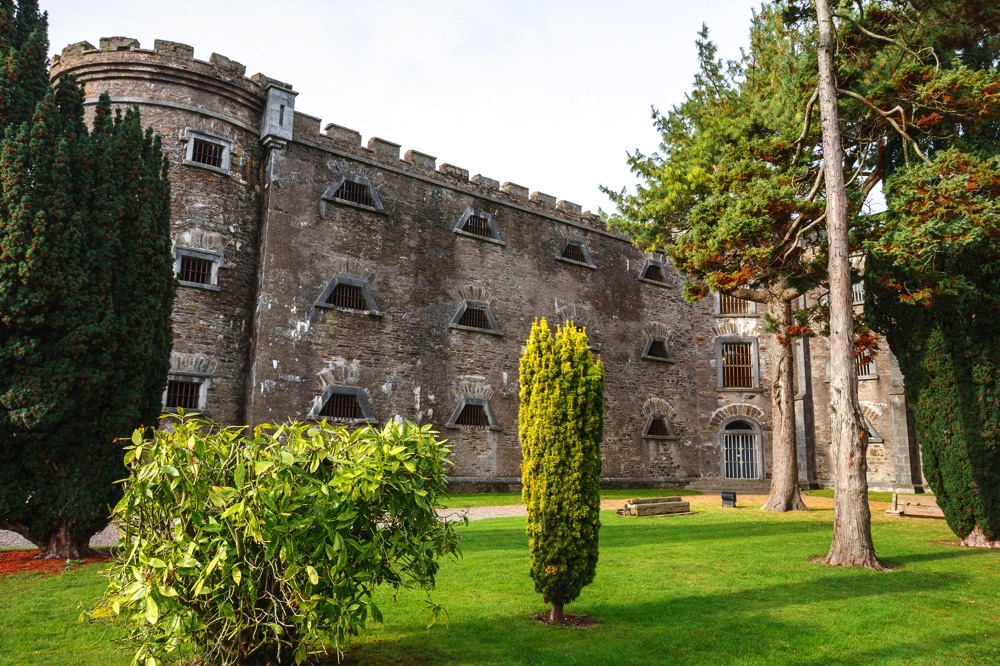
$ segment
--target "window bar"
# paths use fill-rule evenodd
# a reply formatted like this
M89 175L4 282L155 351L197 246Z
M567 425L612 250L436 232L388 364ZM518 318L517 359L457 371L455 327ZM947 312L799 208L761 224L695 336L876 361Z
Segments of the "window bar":
M654 339L650 344L648 349L647 356L664 359L669 358L669 353L663 340Z
M354 310L368 310L367 304L362 287L343 283L338 283L330 295L327 300L327 304Z
M191 381L169 380L167 392L166 407L170 408L197 409L199 405L200 389L200 382Z
M211 284L213 261L211 260L186 255L182 255L181 258L179 280L193 283L204 284Z
M648 429L648 435L656 437L666 437L670 436L670 432L666 422L665 418L656 417L658 418L653 418Z
M563 258L583 263L588 263L586 254L581 243L569 242L566 246L563 252Z
M224 145L201 139L193 138L192 161L215 167L222 167Z
M364 415L355 395L347 394L333 393L324 405L319 415L334 420L354 420L363 419Z
M864 282L859 282L852 285L852 305L863 305L865 300Z
M489 220L484 217L476 215L471 215L464 225L463 230L469 233L486 238L494 238Z
M463 406L462 411L456 421L456 425L468 426L474 428L488 428L490 424L487 414L483 405L475 404L467 404Z
M719 293L719 313L722 314L742 315L751 313L751 302L743 299L738 298L726 293Z
M349 180L345 180L335 195L335 198L357 204L369 207L376 207L368 187L366 184L358 183Z
M658 282L666 282L665 276L661 267L656 264L650 264L645 271L643 277L648 280Z
M467 306L458 323L463 326L486 330L492 330L485 308L471 307Z

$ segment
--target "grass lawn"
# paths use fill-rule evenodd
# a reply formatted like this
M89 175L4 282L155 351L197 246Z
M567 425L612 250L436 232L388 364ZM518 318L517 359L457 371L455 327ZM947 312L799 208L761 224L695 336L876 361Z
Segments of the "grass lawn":
M455 494L447 496L444 504L444 508L468 508L490 506L522 505L523 503L520 493L492 493L488 494ZM623 500L642 497L677 496L701 495L699 491L679 489L634 489L632 490L602 490L600 494L603 500Z
M892 492L872 491L868 491L868 497L870 502L892 502ZM834 497L834 489L814 489L805 492L805 496L830 498ZM899 495L908 495L904 493L899 493ZM908 496L915 496L911 492Z
M426 630L427 613L422 593L380 594L378 602L387 621L349 647L348 664L813 664L1000 664L1000 554L939 544L956 539L943 521L887 518L874 509L873 532L880 557L896 570L886 573L827 567L809 561L828 550L832 517L829 499L809 498L810 512L776 515L752 507L723 510L709 497L692 500L695 516L627 518L604 512L597 580L566 611L591 615L599 624L584 629L538 626L529 616L544 607L530 582L523 517L476 521L461 529L463 558L444 562L433 598L449 610L450 624ZM78 605L96 596L103 588L97 564L52 577L20 575L0 581L0 664L126 664L124 656L114 656L100 626L77 625Z

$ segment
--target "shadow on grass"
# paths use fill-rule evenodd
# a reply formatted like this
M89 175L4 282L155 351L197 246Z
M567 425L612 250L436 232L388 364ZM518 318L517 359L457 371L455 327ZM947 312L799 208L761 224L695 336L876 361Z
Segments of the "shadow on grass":
M588 603L585 599L573 605L573 610L593 616L600 624L584 629L541 627L527 616L461 617L453 612L450 627L442 631L417 632L357 646L348 651L349 664L716 664L755 663L835 664L886 663L903 656L909 663L935 663L938 657L968 643L982 642L982 637L969 633L942 635L925 646L914 644L909 633L879 632L878 627L856 626L831 620L831 615L851 615L853 605L864 604L869 610L883 603L877 599L899 594L934 593L967 583L958 576L945 580L918 575L885 575L855 571L817 585L817 581L772 585L753 590L675 596L637 603L608 601Z

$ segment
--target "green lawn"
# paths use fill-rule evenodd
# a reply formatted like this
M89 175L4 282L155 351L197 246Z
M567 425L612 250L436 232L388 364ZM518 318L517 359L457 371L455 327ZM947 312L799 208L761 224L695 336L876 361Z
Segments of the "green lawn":
M868 497L870 502L891 502L893 493L892 492L868 491ZM808 496L831 498L834 498L834 489L816 489L807 491L804 493ZM900 495L904 495L904 493L899 493Z
M378 598L387 623L376 627L348 650L348 664L808 664L817 666L831 664L1000 664L1000 554L938 544L955 539L943 521L887 518L876 512L872 526L879 555L896 570L886 573L827 567L809 561L829 547L832 513L829 509L778 515L749 508L730 510L698 505L696 515L629 519L605 512L597 580L566 610L591 615L599 624L585 629L545 627L532 622L529 615L544 608L527 575L528 562L523 518L484 520L461 527L463 558L444 562L433 598L449 609L450 625L425 629L427 614L422 593L401 592L396 603L388 592ZM103 584L95 565L54 577L20 576L0 581L0 664L124 664L98 626L76 624L79 604L98 595Z
M445 508L466 508L490 506L496 506L519 505L523 504L520 493L491 493L489 494L454 494L448 496L443 504ZM635 489L631 490L601 490L601 500L623 500L641 497L680 496L701 495L700 491L677 489Z

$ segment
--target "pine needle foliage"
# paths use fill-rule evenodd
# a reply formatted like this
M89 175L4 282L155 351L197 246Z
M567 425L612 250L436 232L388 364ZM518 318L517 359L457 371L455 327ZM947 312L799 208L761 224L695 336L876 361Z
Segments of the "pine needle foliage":
M158 137L142 127L137 109L114 113L106 94L96 106L92 131L84 123L84 92L72 77L63 77L56 88L49 88L45 72L46 26L34 2L0 2L0 51L7 65L0 74L0 125L5 131L0 149L0 528L14 530L39 547L43 557L77 557L87 551L89 538L106 525L110 509L122 495L115 482L125 476L121 444L114 442L142 424L154 424L159 416L172 338L170 319L175 284L170 239L170 197L166 164ZM24 59L38 47L41 58ZM39 87L39 62L45 86Z
M520 362L520 386L519 435L522 447L522 494L528 513L527 524L532 576L536 589L553 608L553 619L561 619L563 605L576 599L584 587L594 580L597 565L600 500L601 444L603 436L604 370L601 359L594 360L589 349L586 332L571 323L552 334L545 319L535 321Z

